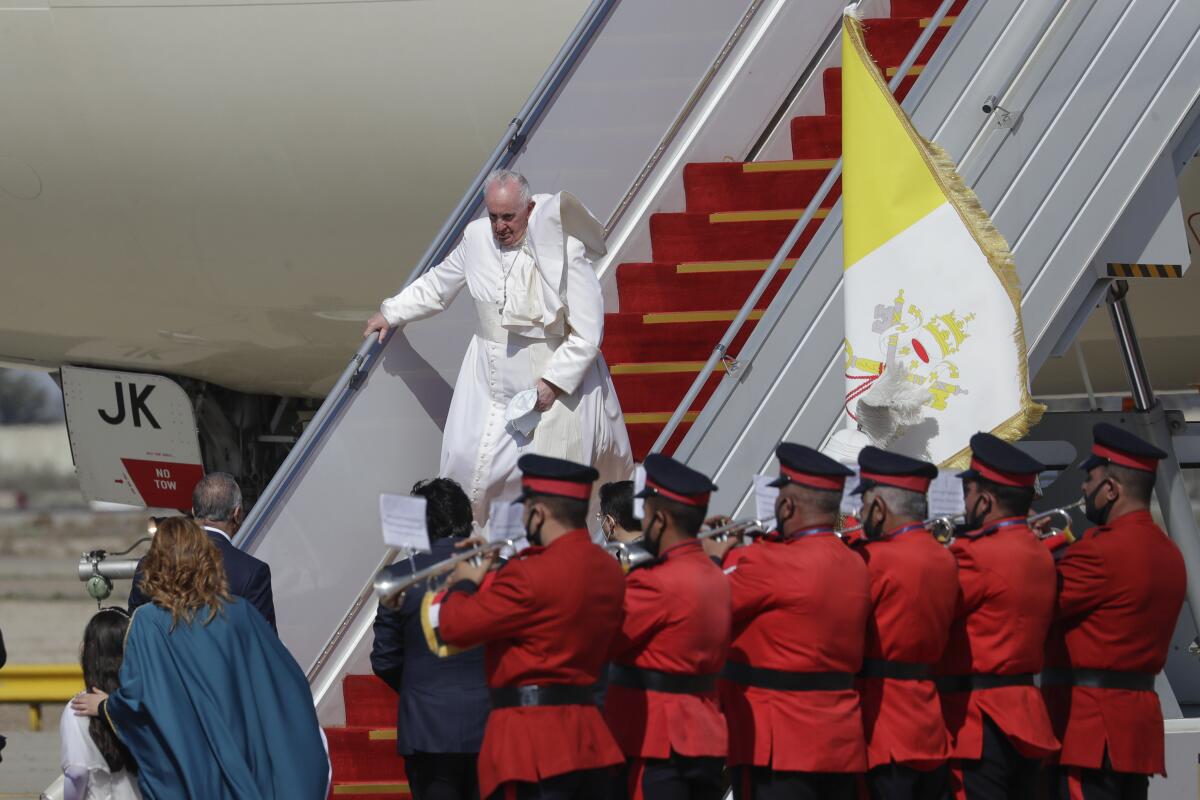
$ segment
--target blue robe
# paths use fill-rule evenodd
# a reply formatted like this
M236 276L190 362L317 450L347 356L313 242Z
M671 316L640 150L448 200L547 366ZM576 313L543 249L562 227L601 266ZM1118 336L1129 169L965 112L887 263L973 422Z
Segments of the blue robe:
M119 687L102 706L102 712L139 763L138 786L146 800L194 799L199 800L323 800L326 796L329 766L306 677L262 616L248 602L235 598L206 626L207 609L200 610L190 625L182 621L171 631L171 613L153 603L138 607L129 625Z

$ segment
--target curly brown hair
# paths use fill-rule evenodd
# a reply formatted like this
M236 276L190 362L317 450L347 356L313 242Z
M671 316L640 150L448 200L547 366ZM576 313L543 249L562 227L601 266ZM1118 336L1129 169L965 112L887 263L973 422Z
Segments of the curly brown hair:
M173 630L181 618L190 625L198 610L208 607L209 613L204 625L211 622L231 598L220 552L197 523L184 517L170 517L159 523L148 553L141 563L142 576L141 589L151 602L171 612Z

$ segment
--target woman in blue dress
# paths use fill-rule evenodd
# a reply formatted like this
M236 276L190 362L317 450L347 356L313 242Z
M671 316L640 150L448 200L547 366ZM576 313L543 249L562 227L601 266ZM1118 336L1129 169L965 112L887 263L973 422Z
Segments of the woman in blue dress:
M143 590L151 602L135 610L127 634L119 688L110 695L94 688L71 702L76 714L105 718L139 764L138 785L145 798L203 798L207 800L323 800L328 792L329 762L305 675L254 606L229 594L219 551L194 521L176 516L160 523L143 565Z

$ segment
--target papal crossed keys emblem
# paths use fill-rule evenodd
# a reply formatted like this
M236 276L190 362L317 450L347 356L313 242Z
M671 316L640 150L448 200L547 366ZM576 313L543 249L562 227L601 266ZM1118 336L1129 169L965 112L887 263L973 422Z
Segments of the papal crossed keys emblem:
M967 390L958 384L959 371L954 358L960 354L963 342L970 337L968 329L975 317L974 313L960 314L953 310L927 317L920 307L906 302L902 288L890 304L875 305L872 332L879 336L878 354L855 354L847 341L847 378L871 380L881 374L885 363L901 364L906 368L909 381L925 388L928 393L927 405L934 411L944 410L952 396L966 394Z

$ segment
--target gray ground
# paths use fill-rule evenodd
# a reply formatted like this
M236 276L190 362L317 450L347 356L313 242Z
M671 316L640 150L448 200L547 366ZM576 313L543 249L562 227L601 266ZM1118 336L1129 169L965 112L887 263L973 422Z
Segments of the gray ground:
M0 513L0 625L11 664L76 663L83 627L97 608L75 575L79 554L92 549L122 550L145 532L145 513L93 513L86 511ZM34 798L58 776L59 747L57 730L60 706L43 707L44 725L42 733L30 733L27 706L0 704L0 730L8 739L7 747L0 753L0 800L11 798ZM119 582L106 604L124 605L128 586Z

